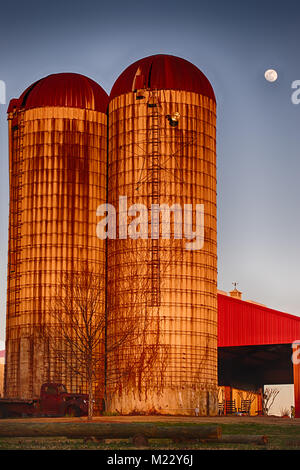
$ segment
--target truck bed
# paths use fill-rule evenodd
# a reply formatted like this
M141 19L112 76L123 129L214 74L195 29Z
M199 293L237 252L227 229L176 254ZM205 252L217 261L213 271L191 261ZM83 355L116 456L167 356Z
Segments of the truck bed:
M30 399L12 398L0 398L0 418L21 417L37 415L39 406L39 400Z
M0 398L0 405L3 404L32 404L38 401L38 399L30 399L12 398Z

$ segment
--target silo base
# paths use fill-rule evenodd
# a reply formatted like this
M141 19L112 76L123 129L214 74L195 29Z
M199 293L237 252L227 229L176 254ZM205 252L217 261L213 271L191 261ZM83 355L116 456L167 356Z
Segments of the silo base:
M115 393L108 401L106 411L110 413L117 413L123 415L171 415L196 416L198 407L199 416L216 416L218 413L218 394L217 389L203 390L168 388L159 394L155 392L143 392L139 394L135 391L127 391L121 394Z

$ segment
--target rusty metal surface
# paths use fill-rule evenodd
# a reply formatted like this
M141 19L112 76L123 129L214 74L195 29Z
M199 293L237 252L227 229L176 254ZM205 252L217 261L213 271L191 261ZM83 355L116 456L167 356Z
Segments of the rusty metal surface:
M5 396L29 398L39 396L40 384L50 379L55 380L60 378L70 390L79 390L83 386L70 372L66 372L61 364L48 363L49 352L39 332L51 323L48 310L51 300L64 272L72 272L80 262L87 262L95 271L103 274L105 265L105 245L96 236L96 207L106 199L106 151L107 119L104 113L78 107L62 107L56 97L52 100L58 105L39 107L28 109L22 108L9 114L10 160L10 197L6 344ZM72 101L78 85L75 81L75 86ZM46 89L49 96L52 87ZM31 104L40 104L34 100Z
M150 412L154 410L165 413L174 414L178 413L191 414L198 403L201 408L201 414L206 414L208 405L212 413L215 406L215 393L217 385L217 258L216 231L216 150L215 146L216 108L214 100L199 94L183 91L141 89L139 95L132 91L110 100L109 109L108 201L118 208L118 196L127 196L127 205L142 203L149 208L152 203L181 204L205 204L205 243L203 249L196 251L185 250L186 239L175 240L173 230L170 239L142 239L108 240L108 290L115 298L126 299L122 304L117 302L114 328L118 329L118 318L120 310L133 312L139 308L143 319L148 315L160 326L160 343L167 351L164 364L157 364L149 381L143 373L140 382L135 376L130 387L113 396L111 409L130 413L136 410ZM128 357L140 359L141 343L124 355L124 369ZM167 116L179 111L180 119L177 127L170 126ZM139 273L139 279L128 292L128 280L134 271ZM122 358L118 357L117 363L122 365ZM136 292L141 292L138 302Z
M216 210L216 104L211 85L201 72L188 63L166 59L162 68L161 57L151 69L151 86L156 86L156 78L162 77L159 87L172 85L174 89L147 89L140 79L139 95L130 90L122 89L109 105L109 128L105 112L83 108L97 105L84 93L89 105L60 85L57 93L39 81L27 90L19 101L12 101L9 110L10 158L10 202L6 366L5 389L6 396L38 397L41 382L65 376L68 388L79 389L81 384L62 370L61 363L45 367L48 352L37 332L49 322L47 306L62 272L73 270L77 260L86 261L101 273L107 266L106 302L110 321L107 331L107 346L119 334L123 321L131 318L137 323L140 334L135 343L130 341L108 358L107 370L118 373L127 380L119 380L110 399L109 409L123 412L154 412L173 414L193 414L195 406L200 406L200 414L215 414L217 410L217 263ZM128 205L141 203L149 208L153 204L204 204L204 246L194 252L186 249L187 238L175 239L175 226L171 230L169 240L161 236L135 239L107 240L107 254L104 242L96 237L96 207L106 201L106 190L109 201L116 209L119 231L119 196L126 196ZM106 176L107 132L109 136L108 171ZM176 113L181 117L176 125L169 117ZM179 81L176 87L173 80L178 72Z
M108 97L105 91L93 80L83 75L74 73L60 73L56 74L52 74L35 82L26 89L18 99L11 99L7 112L12 112L14 108L21 109L30 109L40 107L47 107L56 106L74 108L88 109L106 113L108 102Z
M208 79L195 65L184 59L171 55L159 54L143 58L139 60L127 67L114 84L110 95L110 100L114 98L138 89L175 90L194 92L210 98L215 101L215 97L213 89Z

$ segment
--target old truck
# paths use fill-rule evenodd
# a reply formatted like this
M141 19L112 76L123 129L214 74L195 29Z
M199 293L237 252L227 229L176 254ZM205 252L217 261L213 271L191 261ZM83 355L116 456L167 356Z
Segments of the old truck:
M40 397L37 399L1 398L0 399L0 418L19 417L24 417L28 416L32 417L45 416L49 417L76 416L86 416L88 413L88 395L86 394L68 393L64 385L59 383L45 383L41 386Z

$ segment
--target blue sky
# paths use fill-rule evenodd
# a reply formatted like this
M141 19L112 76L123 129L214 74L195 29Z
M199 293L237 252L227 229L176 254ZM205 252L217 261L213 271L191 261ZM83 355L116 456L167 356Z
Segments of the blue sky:
M48 2L27 0L11 2L1 6L0 25L0 79L5 81L7 89L7 100L19 96L26 87L39 78L56 72L75 72L85 74L99 83L108 93L119 74L134 61L151 54L164 53L180 56L192 62L204 72L214 87L218 107L217 154L218 176L218 265L219 289L230 290L236 280L245 299L252 299L274 308L300 315L300 290L298 284L300 277L300 217L299 212L300 190L299 178L300 170L300 106L291 103L292 81L300 79L300 66L298 46L300 37L299 24L300 4L296 1L233 1L213 0L209 2L187 0L183 1L120 2L78 1ZM0 340L5 338L7 243L8 221L8 150L6 105L0 105L0 153L1 159L0 190ZM264 70L275 67L279 76L277 82L270 84L264 78Z

